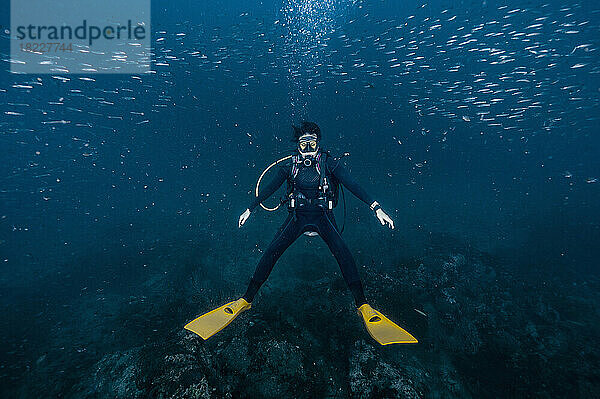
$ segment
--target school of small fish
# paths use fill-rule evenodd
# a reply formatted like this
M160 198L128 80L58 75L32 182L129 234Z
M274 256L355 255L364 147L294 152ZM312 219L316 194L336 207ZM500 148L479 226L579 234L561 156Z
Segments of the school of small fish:
M44 151L49 133L67 128L73 139L62 148L76 148L81 156L94 158L106 135L117 132L120 126L151 126L154 117L178 111L178 99L182 90L195 98L203 96L199 87L186 87L185 77L193 75L215 86L221 78L248 94L265 82L287 89L293 118L304 115L307 99L319 92L321 86L350 85L358 96L361 91L375 90L380 101L415 116L446 118L448 127L459 124L477 125L474 129L511 140L523 141L538 134L578 135L596 130L600 114L598 43L600 39L600 8L583 3L543 3L538 6L511 7L504 5L493 8L484 1L479 9L442 8L424 3L415 8L398 6L396 15L381 16L375 5L358 0L283 0L281 6L270 15L254 15L251 5L227 24L201 25L190 18L177 23L177 29L154 28L151 48L139 50L151 52L152 72L148 74L126 75L106 79L101 75L71 75L57 65L53 73L39 76L11 74L0 82L1 114L0 133L3 143L35 146L36 155ZM53 173L34 160L30 161L13 167L11 173L2 177L5 182L24 169L37 169L36 177ZM7 54L0 54L5 66L15 61ZM581 176L589 185L598 181L596 176ZM2 37L9 40L11 31L3 30ZM186 111L206 111L200 106ZM119 53L106 56L119 59ZM61 64L51 57L47 62Z

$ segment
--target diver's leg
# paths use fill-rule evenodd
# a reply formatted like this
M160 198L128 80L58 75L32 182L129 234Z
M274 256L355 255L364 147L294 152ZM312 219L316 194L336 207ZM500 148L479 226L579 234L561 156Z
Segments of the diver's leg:
M247 290L243 297L246 301L251 303L262 284L266 281L276 262L286 249L297 239L300 234L300 229L297 221L291 213L278 231L275 237L261 257Z
M342 272L342 274L349 288L353 295L357 307L359 307L367 302L365 297L363 288L355 262L351 253L336 227L335 223L332 219L333 215L324 214L319 220L318 226L320 235L328 246L338 263Z

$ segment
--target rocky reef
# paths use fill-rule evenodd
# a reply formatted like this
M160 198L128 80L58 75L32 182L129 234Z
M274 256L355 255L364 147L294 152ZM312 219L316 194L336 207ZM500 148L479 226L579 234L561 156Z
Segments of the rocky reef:
M43 391L50 397L73 398L255 398L259 397L332 398L513 398L600 397L598 282L569 280L559 275L523 278L513 266L469 248L430 247L422 256L394 259L372 265L360 258L367 295L373 305L419 338L419 344L380 346L367 335L337 269L327 269L316 282L310 272L272 277L251 309L208 342L181 328L194 315L228 301L230 293L243 291L245 281L233 273L234 262L214 272L215 260L206 255L200 266L193 260L199 257L191 253L187 259L163 257L164 269L147 273L128 297L119 292L97 292L82 299L78 309L73 310L73 320L65 320L51 331L51 346L34 361L27 364L22 383L12 391L14 397L32 397ZM227 288L218 283L224 279L233 283Z

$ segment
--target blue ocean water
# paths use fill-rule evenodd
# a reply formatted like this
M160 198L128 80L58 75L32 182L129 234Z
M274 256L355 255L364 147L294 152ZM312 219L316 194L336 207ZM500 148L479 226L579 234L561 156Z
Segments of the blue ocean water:
M0 127L0 304L3 316L0 320L0 397L13 397L139 397L595 397L598 393L598 262L600 237L598 124L600 120L599 5L584 1L433 1L287 0L279 1L152 2L152 73L139 75L11 74L9 13L1 18ZM284 254L253 306L253 313L205 343L181 328L195 316L243 294L256 264L287 213L256 211L241 230L237 219L250 203L257 178L267 165L294 150L291 125L306 120L317 122L323 133L323 146L335 154L351 153L346 162L353 176L396 222L394 232L381 227L366 205L346 193L347 216L344 236L355 257L369 298L421 340L417 346L376 347L359 322L337 265L320 239L301 238Z

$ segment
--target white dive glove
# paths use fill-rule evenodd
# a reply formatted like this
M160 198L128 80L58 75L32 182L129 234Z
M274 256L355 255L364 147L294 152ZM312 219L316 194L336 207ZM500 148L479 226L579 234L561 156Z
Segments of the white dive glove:
M239 218L238 227L241 228L250 216L251 212L249 209L246 209L240 216Z
M382 225L386 225L392 229L394 229L394 223L392 219L382 210L378 202L376 201L370 205L371 210L375 210L375 215L378 219L379 221Z

